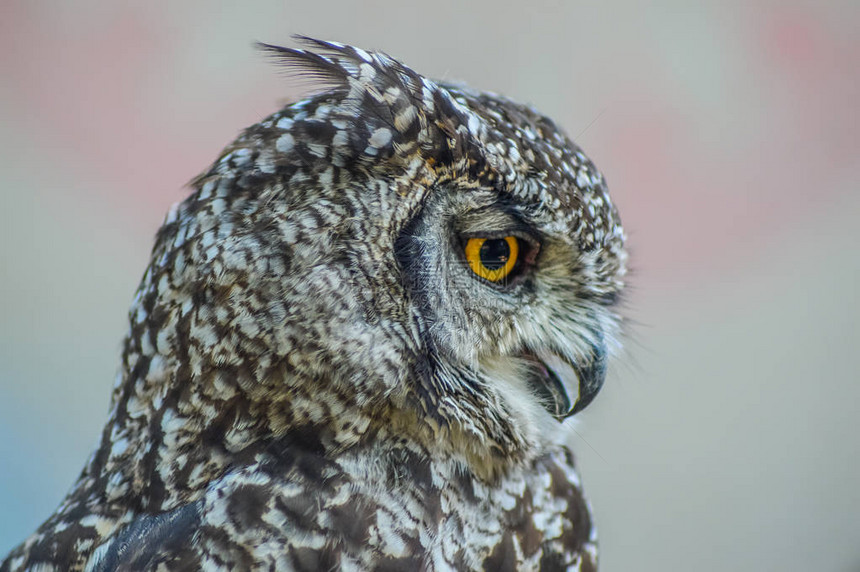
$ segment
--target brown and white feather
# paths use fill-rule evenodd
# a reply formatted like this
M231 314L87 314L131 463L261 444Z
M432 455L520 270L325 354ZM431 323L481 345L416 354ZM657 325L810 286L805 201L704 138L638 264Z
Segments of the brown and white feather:
M307 49L264 47L288 66L320 83L323 91L283 109L245 130L192 185L192 194L167 214L129 314L130 326L101 444L59 509L2 563L0 570L595 570L596 534L568 446L570 426L546 409L528 382L529 356L546 348L578 367L602 366L602 346L616 347L620 320L613 309L624 284L624 233L600 172L550 119L500 96L433 82L386 55L305 38ZM499 230L514 218L530 226L542 241L532 272L519 287L504 291L479 281L457 255L453 232L463 227Z

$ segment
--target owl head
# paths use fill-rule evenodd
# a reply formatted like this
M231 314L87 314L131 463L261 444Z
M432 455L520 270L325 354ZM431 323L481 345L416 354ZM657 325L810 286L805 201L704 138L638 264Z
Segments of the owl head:
M122 371L114 395L108 465L150 455L171 460L173 473L185 470L182 459L203 443L218 443L222 455L239 455L261 442L291 434L313 435L314 442L328 451L352 447L384 435L406 435L465 458L476 466L497 467L531 458L564 435L562 422L589 404L603 383L607 358L616 344L619 320L614 312L625 274L624 234L601 173L552 121L532 109L499 96L428 80L392 58L345 45L303 38L309 50L262 46L296 73L311 77L321 91L287 107L244 131L193 184L193 193L167 215L133 306ZM134 444L157 443L145 451Z

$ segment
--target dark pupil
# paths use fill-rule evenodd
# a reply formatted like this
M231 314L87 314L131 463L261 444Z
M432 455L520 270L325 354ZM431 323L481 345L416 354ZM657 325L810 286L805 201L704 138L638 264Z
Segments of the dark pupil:
M490 270L496 270L503 267L507 263L510 253L510 248L506 240L502 239L488 239L482 245L480 249L480 259L483 266Z

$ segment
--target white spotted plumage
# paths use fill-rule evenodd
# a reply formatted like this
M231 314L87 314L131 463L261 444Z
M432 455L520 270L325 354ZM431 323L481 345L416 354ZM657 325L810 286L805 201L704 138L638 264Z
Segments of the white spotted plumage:
M192 194L168 213L134 302L110 414L100 445L59 510L3 562L0 570L184 570L188 569L359 570L595 570L596 534L569 448L566 418L588 404L602 383L607 356L617 347L620 319L614 310L623 287L626 259L622 227L599 172L547 117L502 97L433 82L384 54L304 38L310 49L266 48L292 68L321 82L320 93L288 106L245 131L193 185ZM471 236L509 236L523 241L523 260L510 280L493 284L475 274L464 259L463 244Z

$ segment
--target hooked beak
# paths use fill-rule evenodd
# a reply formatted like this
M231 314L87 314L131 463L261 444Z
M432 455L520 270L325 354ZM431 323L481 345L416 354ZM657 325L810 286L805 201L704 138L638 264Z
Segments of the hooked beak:
M568 360L557 353L546 350L540 350L525 356L537 366L536 371L531 380L535 390L543 399L547 411L560 421L579 412L591 403L603 385L606 372L606 346L601 342L592 346L592 353L585 359L575 363Z

